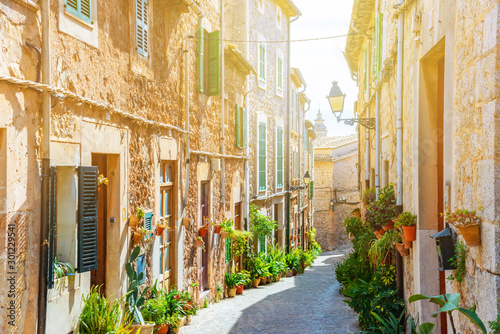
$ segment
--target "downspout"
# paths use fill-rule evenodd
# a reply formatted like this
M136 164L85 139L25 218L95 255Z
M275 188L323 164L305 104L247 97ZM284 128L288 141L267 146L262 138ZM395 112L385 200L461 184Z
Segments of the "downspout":
M48 260L49 218L49 195L50 173L50 142L51 126L50 122L51 118L51 97L48 91L42 92L42 122L43 132L42 151L41 182L41 220L39 246L39 262L38 309L37 333L45 333L46 329L47 291ZM50 67L50 5L49 0L42 0L41 5L42 41L42 83L49 86L51 82Z
M287 48L288 64L287 68L288 72L287 87L287 121L288 125L287 138L287 149L288 161L290 161L290 143L291 119L290 121L291 114L290 110L291 94L290 90L291 84L291 61L290 63L291 52L290 48L291 30L290 32L291 23L299 19L300 13L292 19L289 19L288 24L288 33ZM286 249L289 254L290 250L290 196L291 198L290 189L290 167L288 167L286 177L287 181L286 194L286 222L287 226L286 231Z
M221 51L221 112L222 110L221 125L222 129L221 136L221 147L222 155L226 154L225 153L225 105L224 101L225 87L225 58L224 51L225 46L224 35L225 31L224 26L224 0L221 0ZM224 215L225 209L225 159L226 158L222 157L221 172L221 202Z
M380 139L380 103L379 98L380 94L378 89L376 92L376 146L376 150L375 175L376 197L378 200L380 189L379 167L380 161L380 149L379 145Z
M304 193L304 190L299 188L298 205L298 206L300 210L299 215L299 219L303 220L302 221L301 234L301 239L302 239L301 243L303 250L304 248L304 222L303 211L301 205L301 199ZM299 179L302 179L301 175L303 175L304 171L301 171L301 165L302 165L301 161L300 148L301 142L302 142L303 149L304 147L303 137L301 141L300 139L300 134L299 137L299 147L298 152L299 174ZM298 92L297 97L297 104L295 105L299 106L298 110L300 111L300 95L306 90L307 86L304 82L302 90ZM302 122L300 125L303 129L302 133L304 137L305 123L306 122ZM302 118L305 118L305 114L303 115L304 117ZM297 118L300 119L300 117ZM305 158L305 153L304 156ZM302 205L304 204L303 202Z
M245 225L247 232L249 229L249 172L249 125L248 121L249 107L249 93L251 92L250 85L250 76L247 74L245 83L246 85L246 91L244 95L245 113L244 112L245 117L244 121L245 127L245 155L246 159L244 164L245 168L245 200L244 204L245 220ZM249 14L249 2L245 0L246 6L245 10L246 12L245 26L246 32L245 30L246 39L249 40L249 22L248 18ZM249 52L248 49L249 48L248 44L245 44L246 47L245 52L247 56Z
M186 93L185 100L185 107L186 113L185 130L187 131L186 138L186 181L184 197L184 204L186 207L188 203L189 187L190 163L190 150L189 115L189 54L189 38L193 38L193 36L188 36L186 39L185 48L184 53L185 51L185 89ZM184 3L190 7L195 13L199 19L199 26L202 27L202 21L205 16L203 12L196 3L192 0L184 0Z
M365 127L365 132L366 142L365 147L366 151L365 164L365 187L366 189L370 188L370 152L369 133L369 129ZM369 117L369 109L367 109L367 117Z

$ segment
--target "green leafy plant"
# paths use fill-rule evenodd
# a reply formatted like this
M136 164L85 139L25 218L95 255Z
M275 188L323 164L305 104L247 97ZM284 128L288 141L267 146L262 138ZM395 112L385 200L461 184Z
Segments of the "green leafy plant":
M450 260L451 264L456 267L456 271L452 274L447 277L448 280L454 280L460 283L462 282L466 272L467 247L462 241L458 241L455 246L455 254Z
M263 260L257 256L253 255L249 255L245 260L246 265L250 273L250 278L253 280L257 279L261 277L267 277L270 275L269 270L269 265Z
M262 214L258 211L258 207L255 205L251 205L250 210L250 230L256 239L263 237L271 237L274 231L277 226L276 222L272 220L267 216Z
M229 236L232 240L231 247L231 251L233 258L236 258L240 256L246 252L248 247L248 240L252 240L252 233L248 231L242 230L234 230L233 232L229 234Z
M209 302L208 304L208 300L209 299L205 298L204 303L204 308L208 308Z
M380 239L374 241L371 246L368 252L368 256L372 259L373 262L380 264L384 260L390 257L393 249L393 244L396 243L401 242L401 236L394 230L390 230L385 233Z
M469 210L459 209L452 213L448 212L440 216L444 216L447 222L455 226L465 226L479 223L482 220L477 215L475 210ZM481 207L478 209L481 210Z
M404 212L399 215L395 221L395 228L399 230L401 226L412 226L416 225L417 216L412 214L411 212Z
M125 334L130 333L129 326L121 321L121 307L124 297L110 301L102 295L100 293L100 286L93 286L88 295L83 298L84 305L79 318L79 322L80 334Z
M145 210L141 207L136 207L136 215L139 219L143 219L145 216Z
M216 291L217 292L215 300L217 303L222 297L223 291L223 287L219 284L217 284Z
M389 221L393 220L395 216L395 205L396 201L394 193L394 186L390 183L380 191L378 200L370 204L365 214L366 222L372 226L373 230L379 230Z
M233 221L230 219L225 218L221 223L218 224L220 225L222 230L229 234L231 233L235 230L233 226Z
M167 323L167 304L165 299L161 297L158 298L150 299L146 301L142 312L144 320L153 322L157 325L161 325Z
M420 325L417 325L411 316L410 316L408 320L409 324L409 330L410 334L433 334L433 330L435 326L436 325L428 322L427 322Z
M441 308L431 316L435 318L435 317L444 311L448 316L453 333L457 334L452 314L453 311L457 311L466 316L482 333L487 334L487 331L485 326L481 320L475 312L475 305L468 309L459 307L460 297L459 292L454 294L447 294L435 296L426 296L421 294L417 294L413 295L409 298L409 303L421 300L428 300L432 303L439 305Z
M490 321L488 322L491 332L491 334L500 334L500 312L498 312L497 315L497 319L494 321ZM498 311L500 311L500 299L499 299L497 304L498 306Z
M363 200L364 204L368 205L376 200L376 189L374 188L368 188L363 194Z
M339 282L341 287L341 291L345 289L350 283L359 279L366 281L370 281L373 274L373 270L371 261L367 258L359 255L359 252L353 251L348 253L343 261L337 264L335 268L334 268L337 281Z
M245 285L249 280L250 275L248 272L242 271L243 272L231 273L226 273L225 276L225 283L228 289L229 290L234 288L237 286L241 285Z
M69 276L70 280L74 278L75 270L75 269L71 264L66 262L58 261L57 256L55 256L54 259L54 275L56 279L63 278L61 277Z
M130 319L138 323L144 325L144 320L141 311L143 307L145 301L145 297L150 287L145 287L141 293L139 293L139 288L144 275L144 273L142 272L138 274L136 270L133 268L132 264L137 258L140 252L140 247L138 246L134 248L131 254L129 262L127 262L125 266L127 275L129 279L129 285L127 290L126 299L126 304L129 314Z
M405 326L407 318L405 315L405 310L403 310L398 318L391 312L388 313L388 318L384 319L374 312L371 312L372 316L377 320L376 326L372 326L369 330L361 333L378 334L405 334Z

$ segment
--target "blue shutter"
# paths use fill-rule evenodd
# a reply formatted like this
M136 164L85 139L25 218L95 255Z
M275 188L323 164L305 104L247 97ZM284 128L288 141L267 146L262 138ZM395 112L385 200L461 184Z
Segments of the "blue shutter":
M151 212L147 212L149 213L145 213L144 220L144 227L149 230L152 230L153 224L152 225L153 219L153 213ZM152 233L150 233L143 238L145 239L149 239L152 235Z
M147 0L136 0L136 42L137 52L142 55L146 57L148 56L148 5Z
M143 284L145 281L146 274L145 271L145 254L143 254L137 258L137 274L139 278L141 273L143 273L142 278L139 282L139 284Z
M79 18L88 23L93 24L92 20L91 19L91 0L65 0L65 9L67 12L72 14Z
M78 213L79 220L78 223L78 272L82 273L88 271L96 270L98 266L98 177L98 168L95 166L80 166L78 170L79 178Z

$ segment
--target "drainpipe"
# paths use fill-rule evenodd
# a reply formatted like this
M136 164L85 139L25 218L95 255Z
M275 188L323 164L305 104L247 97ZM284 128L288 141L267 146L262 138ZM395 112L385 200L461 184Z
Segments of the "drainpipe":
M304 190L299 188L298 205L298 206L300 210L299 215L299 219L302 219L301 235L302 243L301 241L302 249L304 246L304 218L302 212L301 204L303 205L305 203L301 203L301 200ZM299 147L298 152L299 174L299 179L302 179L301 175L303 175L303 171L301 171L301 160L300 147L301 143L300 136L300 132L299 135ZM296 105L299 106L298 110L300 111L300 95L306 90L307 86L304 82L304 85L302 89L302 90L298 92L297 97L297 101ZM304 129L305 129L305 122L303 122L299 125ZM302 145L304 149L304 144L302 139ZM304 131L302 131L303 136L304 135Z
M43 129L41 179L41 215L39 261L38 309L37 333L45 333L46 327L47 293L48 255L49 214L49 195L50 173L50 137L51 127L50 123L51 115L51 97L49 92L45 91L42 94L42 113L43 117L42 124ZM50 72L50 19L49 15L50 9L50 5L49 0L42 0L41 5L42 41L42 83L49 85L51 81Z
M189 56L189 38L193 38L193 36L187 36L185 44L185 51L184 49L185 57L185 89L186 93L185 100L185 107L186 113L185 130L187 131L186 138L186 181L184 199L184 204L186 207L188 203L189 187L190 163L190 150L189 117ZM192 0L184 0L184 3L189 6L195 13L199 19L199 26L202 26L202 21L205 16L203 12L196 3Z
M403 12L400 12L398 19L398 35L397 58L397 121L396 125L397 129L397 197L396 206L402 206L402 177L403 179L402 170L402 96L403 74L403 49L404 19ZM399 6L403 4L404 0L399 0L398 2Z
M376 197L378 200L380 188L379 167L380 161L380 149L379 145L380 139L380 103L379 98L380 94L378 89L376 92L376 150L375 175Z
M369 129L365 127L366 140L365 149L366 147L365 168L365 187L367 190L370 186L370 150L369 133ZM367 117L369 117L369 109L367 109Z
M222 113L221 122L222 129L221 138L222 143L221 144L222 155L226 154L225 153L225 105L224 101L225 87L225 58L224 51L225 46L224 35L225 31L224 26L224 0L221 0L221 63L221 109ZM224 215L225 209L225 159L226 158L222 157L221 176L221 202Z
M288 161L290 161L290 141L291 113L290 109L291 95L290 89L291 85L291 66L290 59L291 55L290 46L291 33L290 29L291 25L294 21L298 20L301 14L299 13L295 18L289 19L288 24L288 39L287 44L288 62L287 71L288 69L287 90L287 120L288 124L287 139L287 145ZM290 250L290 188L290 167L288 167L286 177L287 182L286 193L286 222L287 226L286 231L286 249L289 254Z

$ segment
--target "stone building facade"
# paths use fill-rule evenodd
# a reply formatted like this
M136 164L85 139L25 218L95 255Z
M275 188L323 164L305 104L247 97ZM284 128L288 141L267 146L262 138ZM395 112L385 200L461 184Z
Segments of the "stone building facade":
M318 242L324 251L329 251L350 244L343 225L344 221L359 204L360 196L358 188L359 186L357 174L358 150L357 134L345 136L316 138L313 143L314 147L315 203L314 221L317 232L316 237Z
M69 332L77 327L83 297L97 284L105 296L123 296L128 284L124 266L133 247L133 230L129 225L129 217L140 206L146 211L145 227L154 231L139 243L147 285L157 280L160 286L187 289L191 283L199 283L199 288L191 290L200 303L213 298L229 265L225 256L225 243L210 227L203 251L193 245L201 225L229 218L240 228L248 228L248 205L259 193L256 188L258 115L265 115L269 121L266 201L261 206L285 228L288 162L287 120L289 62L286 44L281 44L282 50L269 49L266 87L251 89L258 79L258 44L238 41L261 39L260 32L267 40L287 38L289 18L299 13L292 1L156 1L136 0L112 3L88 2L90 7L72 7L64 1L9 0L0 6L0 41L7 51L0 55L0 197L0 264L0 279L10 283L0 287L0 332L35 333L43 321L47 333ZM52 289L39 284L39 278L51 271L52 255L78 269L73 279L55 279ZM283 184L280 190L275 185L275 130L278 123L283 127ZM83 216L91 214L92 238L82 241ZM81 257L86 242L97 243L91 264ZM276 91L277 63L272 59L281 53L282 92ZM169 226L160 236L154 232L159 222ZM107 185L97 183L100 174L107 179ZM85 211L90 197L92 211ZM48 256L49 266L43 261L43 254ZM275 29L264 29L264 22Z
M351 70L359 85L357 112L359 117L376 119L377 125L374 130L360 127L359 168L364 188L370 186L379 189L389 182L395 183L399 204L404 211L410 211L418 215L417 236L410 254L403 262L405 297L418 293L429 295L460 292L464 307L476 305L478 314L485 323L497 317L497 301L500 297L499 242L498 141L498 91L499 1L441 1L427 0L405 1L399 6L390 1L355 0L353 8L350 32L346 45L346 57ZM443 229L445 222L439 213L461 209L480 210L481 224L481 245L467 250L466 273L463 283L445 281L450 272L439 272L435 242L430 236ZM421 322L432 320L429 316L437 310L425 301L407 305L412 315L420 315ZM459 317L459 332L472 334L474 330L467 319ZM440 332L445 333L447 325L443 321ZM460 234L452 227L454 235L460 240Z

